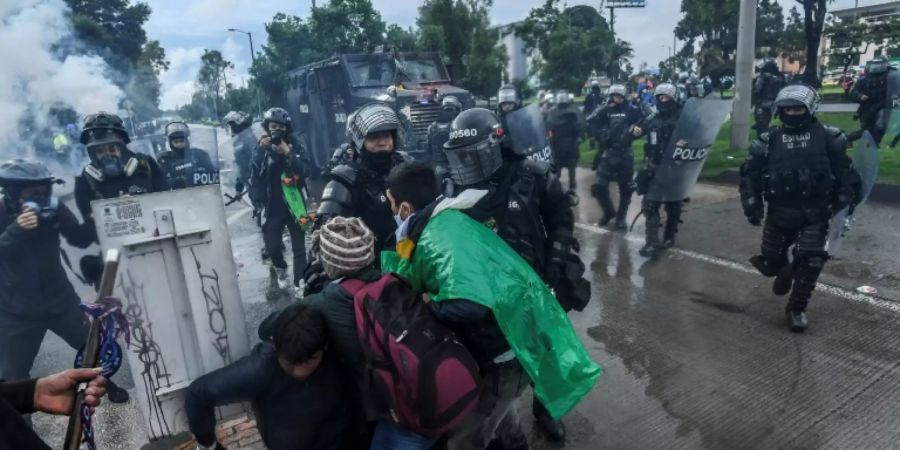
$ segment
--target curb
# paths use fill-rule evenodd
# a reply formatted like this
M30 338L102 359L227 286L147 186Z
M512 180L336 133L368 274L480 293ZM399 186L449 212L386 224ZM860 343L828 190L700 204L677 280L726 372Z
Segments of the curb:
M867 201L890 206L900 206L900 185L876 183ZM738 171L732 170L726 170L716 176L702 178L702 181L706 181L729 185L738 185L740 181L740 175Z

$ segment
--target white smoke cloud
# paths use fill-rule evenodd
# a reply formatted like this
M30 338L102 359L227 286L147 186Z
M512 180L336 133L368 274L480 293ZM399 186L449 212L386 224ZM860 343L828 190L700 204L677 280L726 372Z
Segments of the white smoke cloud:
M24 121L31 121L38 128L57 125L51 116L51 109L72 109L81 117L102 110L116 112L125 94L109 80L110 69L100 57L89 55L60 55L58 48L71 48L75 38L67 15L69 10L62 0L1 0L0 6L0 105L0 149L7 149L27 140L20 139L19 132Z

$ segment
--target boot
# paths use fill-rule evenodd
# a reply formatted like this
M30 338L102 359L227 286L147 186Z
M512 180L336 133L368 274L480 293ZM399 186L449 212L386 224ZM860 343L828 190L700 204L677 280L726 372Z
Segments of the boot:
M617 213L616 214L616 219L614 229L617 230L627 230L628 226L627 217L628 209L630 202L630 192L628 198L624 198L624 195L620 197L620 201Z
M610 198L608 189L603 189L602 187L598 186L595 193L602 211L602 217L599 222L599 226L603 227L609 224L612 220L616 218L617 212Z
M660 247L664 249L669 249L675 245L675 232L669 233L668 228L664 234L663 241Z
M749 261L761 274L767 277L772 277L778 275L778 270L769 265L766 260L762 255L757 255L750 258Z
M644 257L652 259L656 258L658 256L659 250L657 245L653 243L648 242L639 250L639 254Z
M534 398L532 411L539 429L541 429L547 437L550 440L554 442L562 442L565 438L566 433L565 428L562 422L554 420L546 409L537 398Z
M115 383L111 380L107 380L106 388L107 392L107 397L111 403L120 404L128 402L130 397L127 391Z
M786 317L788 324L789 331L801 333L805 331L808 327L808 322L807 317L805 311L801 310L794 310L790 308L786 310Z
M778 271L772 286L772 291L775 295L782 296L788 294L791 290L793 279L793 268L790 264L786 264L782 269Z
M626 218L617 216L616 219L614 226L614 229L619 231L623 230L627 230L628 226L628 224Z

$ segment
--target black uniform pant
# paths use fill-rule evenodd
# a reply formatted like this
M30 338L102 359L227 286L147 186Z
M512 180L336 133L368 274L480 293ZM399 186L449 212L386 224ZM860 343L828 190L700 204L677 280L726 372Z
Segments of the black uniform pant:
M878 109L868 108L859 112L861 129L869 131L877 145L880 144L886 132L888 116L891 110L883 108Z
M592 193L597 198L605 217L617 216L618 220L626 217L632 194L635 189L633 178L634 155L629 151L613 151L607 150L602 156L597 167L597 183L593 186ZM618 209L614 208L609 188L610 182L617 182L620 196Z
M284 201L280 199L276 201L271 201L269 206L266 210L266 219L263 225L263 235L265 246L274 267L279 268L287 268L287 264L284 258L282 246L282 237L285 226L290 234L293 257L293 273L295 285L302 277L302 273L306 265L305 236L299 225L294 219Z
M657 245L659 242L659 231L662 226L660 214L660 208L663 207L666 213L666 220L664 232L664 239L673 239L677 233L682 211L682 201L666 202L645 199L642 200L642 212L645 218L646 240L647 244Z
M767 266L779 272L790 263L793 282L788 309L796 311L805 311L819 276L828 258L825 248L829 226L830 214L823 211L813 212L792 209L770 208L764 225L761 252ZM789 258L789 252L792 248L792 262Z
M772 118L772 114L771 107L757 106L754 111L755 122L754 127L756 131L758 136L765 132L768 132Z
M73 301L70 307L61 314L44 318L24 318L0 313L0 379L13 380L31 379L30 371L47 331L51 331L65 341L68 345L77 350L84 345L89 330L83 314L77 303Z

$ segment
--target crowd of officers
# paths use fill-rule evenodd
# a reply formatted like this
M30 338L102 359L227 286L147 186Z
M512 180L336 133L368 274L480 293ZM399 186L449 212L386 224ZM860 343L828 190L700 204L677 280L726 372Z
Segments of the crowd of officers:
M560 418L574 403L560 408L562 391L576 392L600 373L587 356L572 373L584 372L583 380L559 377L555 394L547 391L548 375L573 361L546 362L547 356L564 350L547 346L556 339L576 354L584 354L564 313L585 308L591 294L574 229L575 173L579 142L585 132L600 149L593 164L598 179L591 189L602 210L601 225L624 231L631 194L645 192L671 141L684 103L675 84L661 83L653 89L654 114L628 100L624 85L612 85L602 96L597 85L588 96L592 108L580 111L566 93L545 100L545 122L554 162L520 154L511 143L506 119L523 105L514 89L506 85L499 91L499 109L466 108L454 97L441 98L442 113L428 131L435 161L431 165L414 162L400 150L404 130L395 110L378 102L361 107L347 119L347 144L337 151L319 202L308 262L305 236L280 187L286 173L305 178L312 174L305 150L294 140L291 115L279 107L266 111L260 128L246 113L229 113L223 121L234 137L238 192L248 191L263 220L263 241L279 288L304 292L299 301L265 320L258 331L263 342L241 361L197 379L188 390L186 412L199 448L223 448L214 440L215 406L242 400L253 403L263 438L269 448L477 449L492 448L528 448L514 404L530 383L534 387L533 412L538 427L556 442L566 438ZM90 201L218 182L217 161L190 145L190 127L178 121L166 127L169 150L155 158L128 150L129 135L116 115L100 113L87 117L80 138L91 160L75 181L75 198L82 222L51 194L56 180L40 162L16 160L0 165L0 285L0 379L26 380L45 333L52 330L77 350L87 335L77 296L60 262L60 236L82 249L98 241L91 215ZM788 85L762 97L758 114L764 123L766 109L780 119L780 126L762 128L741 171L740 195L744 212L752 226L764 225L761 253L750 260L762 275L774 278L773 293L790 296L785 312L789 329L801 332L807 328L806 308L828 255L824 247L833 213L860 200L860 180L847 155L847 135L816 120L818 92L804 85ZM432 317L452 331L478 363L485 384L477 403L459 424L438 434L423 433L384 408L368 381L375 368L360 339L354 292L345 281L376 282L384 272L403 273L419 292ZM644 200L641 209L646 218L646 241L639 254L650 258L674 244L684 203ZM563 334L530 341L521 323L552 322L562 316ZM99 279L99 257L82 258L81 273L93 284ZM646 138L644 166L634 175L633 141ZM518 318L502 305L524 298L535 302ZM292 281L282 245L284 228L289 229L293 258ZM857 86L863 103L880 95L864 79ZM105 386L113 402L127 401L127 393L111 383ZM505 283L511 278L539 293L529 296ZM608 184L617 184L620 201L614 206ZM561 168L568 168L568 191L560 181ZM479 289L459 283L460 279L477 281ZM864 113L863 125L881 126ZM397 254L394 260L378 258L384 252ZM762 80L762 93L774 91ZM551 366L534 369L540 360Z

